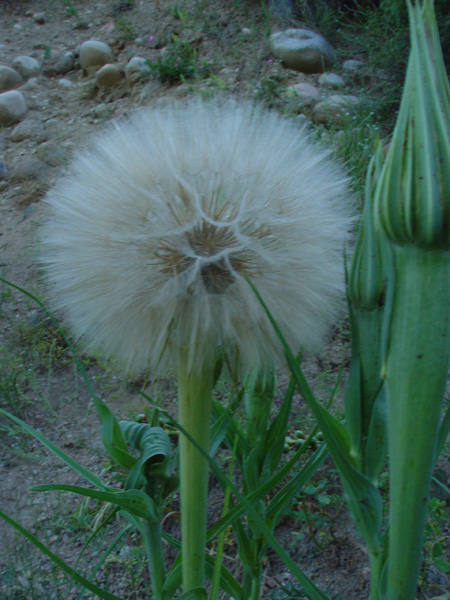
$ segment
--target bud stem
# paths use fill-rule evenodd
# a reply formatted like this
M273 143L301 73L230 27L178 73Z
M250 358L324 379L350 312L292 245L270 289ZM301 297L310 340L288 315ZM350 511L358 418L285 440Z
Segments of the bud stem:
M446 251L425 250L408 245L404 247L394 246L395 275L393 304L389 327L389 336L383 368L388 396L388 427L390 462L389 566L386 600L415 600L421 558L426 512L436 445L450 359L450 253Z

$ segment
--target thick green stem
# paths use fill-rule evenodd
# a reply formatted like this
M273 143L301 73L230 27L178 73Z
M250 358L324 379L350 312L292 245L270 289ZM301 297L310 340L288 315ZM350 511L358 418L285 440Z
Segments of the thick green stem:
M149 565L149 569L154 600L160 600L163 586L165 581L165 573L164 552L162 543L161 528L160 522L155 523L144 523L144 542Z
M369 596L370 600L380 600L380 594L381 576L384 563L384 558L383 553L379 551L375 552L369 549L370 573L370 592Z
M181 434L179 442L180 456L180 480L182 535L182 556L183 590L186 592L197 587L205 587L205 555L207 516L207 499L209 466L207 460L185 436ZM200 373L194 373L190 371L182 353L180 352L178 364L178 392L179 422L203 450L209 451L210 424L214 375L213 369L205 369Z
M390 321L384 368L388 401L388 428L390 463L389 562L387 590L387 600L415 600L423 540L424 526L438 430L449 367L450 341L450 252L426 250L410 246L402 247L396 246L395 251L395 281L393 306Z

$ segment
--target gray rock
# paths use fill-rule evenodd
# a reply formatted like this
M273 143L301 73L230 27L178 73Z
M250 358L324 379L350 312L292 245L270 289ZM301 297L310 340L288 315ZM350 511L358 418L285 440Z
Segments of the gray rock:
M135 56L130 59L126 66L125 70L127 82L131 84L135 83L141 79L150 77L151 71L146 59L139 57Z
M107 64L100 68L96 75L96 83L98 87L108 88L112 88L118 86L122 82L123 78L123 74L121 70L114 64Z
M0 94L0 125L9 125L18 121L27 113L27 105L24 97L18 90L13 90L1 93Z
M33 91L39 89L40 86L38 78L31 78L22 86L21 87L21 91Z
M339 121L357 105L359 101L357 97L352 95L332 95L315 106L314 111L314 120L318 123L324 124Z
M322 72L334 62L335 58L334 51L330 44L320 35L311 31L303 29L290 29L270 35L270 46L273 53L282 60L286 67L305 73L317 73Z
M351 73L361 72L365 67L365 65L362 61L349 59L351 60L345 60L342 66L343 66L344 71Z
M81 45L79 58L81 67L83 69L87 69L91 67L96 67L111 63L115 60L110 46L100 41L94 40L90 40L85 42Z
M45 163L50 166L58 166L66 162L67 158L66 152L57 144L53 142L45 142L40 145L37 153L38 157Z
M111 112L106 103L102 103L94 107L93 111L92 111L95 117L100 118L108 116L110 112Z
M21 86L23 83L23 79L17 71L12 68L5 66L0 66L0 92L14 89Z
M14 59L13 63L13 67L26 79L37 76L41 70L41 66L39 62L35 59L31 57L27 56L19 56Z
M64 89L68 89L73 87L73 82L70 80L65 78L61 78L58 82L58 86Z
M43 25L46 21L45 16L43 12L38 12L40 13L34 13L32 19L33 17L34 22L41 25L42 23Z
M11 179L18 182L26 181L44 179L47 167L43 162L34 156L26 156L13 168L11 175Z
M8 139L14 142L19 142L29 138L35 137L39 135L43 130L43 126L41 122L35 119L26 119L20 123L16 126L8 137Z
M9 172L8 166L6 162L0 161L0 180L5 180L8 178Z
M319 78L318 82L321 86L330 88L335 89L341 89L344 85L344 80L338 75L331 72L327 72L322 74Z
M74 59L73 54L69 52L62 57L58 59L53 68L53 69L56 74L63 75L74 69Z
M318 102L321 98L321 94L319 90L314 86L305 82L301 82L290 87L291 90L297 95L299 100L303 105L307 106L311 106Z

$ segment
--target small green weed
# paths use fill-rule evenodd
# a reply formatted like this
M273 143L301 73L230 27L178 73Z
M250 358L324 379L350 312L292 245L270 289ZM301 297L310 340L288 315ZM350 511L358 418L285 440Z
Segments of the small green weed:
M58 367L67 366L71 361L71 354L62 335L54 323L45 318L37 322L29 324L23 321L16 325L13 329L14 338L16 343L21 349L21 356L24 363L32 365L35 370L50 370L53 363L58 365Z
M424 547L424 568L421 576L422 580L431 567L442 573L450 574L450 562L448 559L448 550L450 539L447 528L450 517L450 511L445 501L438 498L431 498L429 502L429 512L427 520L425 536L426 541Z
M66 8L66 15L72 17L79 19L79 14L75 7L73 6L72 1L73 0L63 0L63 4Z
M153 75L162 82L171 84L195 78L203 79L210 75L210 66L198 54L195 48L188 42L180 40L178 36L172 34L172 39L170 43L161 54L148 61L148 64Z
M321 550L334 540L333 530L337 515L343 506L343 502L340 495L333 491L336 485L332 484L327 476L317 481L310 481L297 497L295 504L292 505L290 515L298 521L300 529L293 532L295 539L294 546L307 536L311 539L319 550Z
M123 16L115 20L114 26L118 37L123 40L127 40L134 39L137 35L136 31L131 22L127 17Z

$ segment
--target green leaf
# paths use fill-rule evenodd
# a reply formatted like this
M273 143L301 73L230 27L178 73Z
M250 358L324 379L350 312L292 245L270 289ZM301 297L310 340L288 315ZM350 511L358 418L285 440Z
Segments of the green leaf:
M75 581L104 600L123 600L123 599L100 588L84 577L67 564L60 558L52 552L32 534L6 514L0 511L0 518L2 518L32 543Z
M92 570L89 575L89 578L91 581L102 566L112 551L123 536L130 528L130 525L128 524L118 533L101 556ZM87 589L80 590L80 592L76 600L82 600L83 597ZM77 565L80 558L80 554L77 560Z
M440 571L446 573L450 573L450 562L444 559L436 559L438 560L434 560L434 566Z
M0 413L20 425L22 429L36 438L51 452L62 461L65 463L92 485L100 489L106 489L105 485L100 478L93 474L73 459L66 454L46 438L38 431L17 417L0 408Z
M127 487L132 489L145 487L147 494L155 501L158 506L162 506L166 484L172 476L172 445L166 431L160 427L153 427L148 424L128 421L121 421L119 424L126 440L134 450L140 452L140 456L131 470L127 482Z
M253 519L258 528L259 532L267 538L267 542L279 556L290 570L299 583L303 586L305 593L309 596L310 600L329 600L329 597L318 589L311 579L301 570L295 562L282 547L278 541L251 504L246 499L226 476L216 462L212 459L186 430L167 412L166 414L169 421L180 430L183 434L209 462L211 468L220 484L225 488L229 487L232 492L247 513L249 517Z
M159 522L160 518L159 511L150 497L140 490L129 490L123 491L112 488L108 488L104 491L93 490L78 486L62 484L43 484L30 487L32 491L42 491L59 490L66 491L112 503L133 515L145 519L150 523Z
M206 591L204 588L194 588L185 593L182 594L179 598L179 600L207 600L207 596Z
M345 427L316 400L297 361L278 326L259 293L249 279L246 279L263 307L284 348L288 364L295 380L299 391L310 407L322 431L336 466L340 473L349 508L354 518L358 530L372 549L381 549L382 502L380 494L376 487L358 471L351 455L350 441L348 432Z
M286 434L295 386L293 379L291 378L281 406L268 431L266 441L266 456L265 463L270 474L274 472L280 462L283 452Z
M120 465L127 470L131 469L135 463L135 459L129 453L124 439L118 423L110 409L99 396L97 396L93 390L85 368L68 336L65 331L44 304L35 296L23 288L1 277L0 281L19 291L31 299L41 308L54 324L58 331L64 339L74 358L75 362L90 395L94 402L101 424L101 438L105 448L113 459Z

